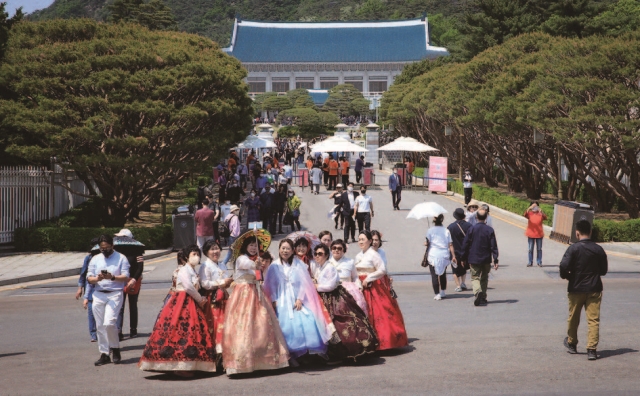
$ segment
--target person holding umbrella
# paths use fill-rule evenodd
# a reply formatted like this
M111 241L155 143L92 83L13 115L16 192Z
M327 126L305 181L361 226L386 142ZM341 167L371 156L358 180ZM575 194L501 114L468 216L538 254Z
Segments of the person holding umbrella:
M124 338L122 331L124 316L124 312L127 298L129 302L129 321L130 329L129 338L133 338L137 337L138 314L138 308L137 304L142 280L142 276L144 268L144 245L135 239L132 233L129 229L124 228L114 235L114 250L124 255L130 263L130 277L124 290L123 303L118 316L117 325L119 338L121 342Z
M434 226L427 231L425 244L428 250L428 261L432 280L432 284L435 296L433 300L440 300L445 297L446 293L447 280L446 275L446 268L451 262L457 267L457 261L455 257L451 235L448 229L443 226L444 216L445 215L441 214L433 218Z

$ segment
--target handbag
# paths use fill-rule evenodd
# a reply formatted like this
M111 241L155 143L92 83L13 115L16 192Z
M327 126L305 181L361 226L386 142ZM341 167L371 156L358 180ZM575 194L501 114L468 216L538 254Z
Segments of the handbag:
M427 267L429 265L428 258L429 249L428 247L425 251L422 262L421 261L421 266L423 267Z
M293 224L293 217L290 212L287 212L284 217L283 222L284 225L288 225L288 226Z
M141 287L142 280L142 276L140 279L136 281L133 287L126 287L123 289L124 293L131 295L138 295Z
M298 209L294 209L292 214L294 218L295 217L299 217L300 215L300 210Z

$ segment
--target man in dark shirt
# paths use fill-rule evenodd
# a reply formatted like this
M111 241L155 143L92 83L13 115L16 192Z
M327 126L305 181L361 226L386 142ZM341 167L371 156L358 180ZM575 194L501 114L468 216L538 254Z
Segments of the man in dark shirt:
M348 183L347 191L342 193L340 200L341 204L340 211L344 219L344 239L345 243L348 243L349 234L351 237L351 243L355 243L355 231L356 227L355 222L353 217L355 206L355 199L358 197L359 193L354 191L354 182Z
M570 353L577 353L576 347L578 343L577 333L581 312L584 305L586 317L588 322L587 349L588 360L597 360L596 350L599 340L600 309L602 297L603 285L601 279L608 272L608 262L606 253L600 246L590 240L591 232L591 224L585 220L581 220L576 223L576 235L579 241L569 247L566 251L560 264L560 276L568 281L568 298L569 304L568 335L564 340L564 344Z
M472 279L473 289L475 297L474 306L487 305L487 296L488 276L491 269L491 263L493 257L494 268L497 272L499 266L498 261L498 250L496 238L493 228L485 224L487 213L483 208L477 211L477 217L478 223L471 227L467 233L463 243L463 261L468 262L470 266Z
M364 155L361 155L357 160L356 158L355 167L356 183L358 183L359 184L362 177L362 170L365 164L364 161Z
M462 208L458 208L454 211L453 215L456 220L447 227L451 235L453 245L456 258L458 264L456 268L453 268L454 279L457 286L455 290L457 293L467 289L465 282L466 278L466 272L469 268L469 264L462 260L463 252L463 241L472 225L465 220L465 213Z

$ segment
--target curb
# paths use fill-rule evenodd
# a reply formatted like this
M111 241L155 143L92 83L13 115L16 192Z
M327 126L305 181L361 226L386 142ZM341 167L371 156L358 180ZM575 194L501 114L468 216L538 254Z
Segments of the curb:
M66 277L75 275L79 275L82 267L77 268L51 272L47 273L28 276L18 278L8 279L0 281L0 287L5 286L22 283L45 280ZM145 257L145 260L149 260L164 256L169 254L173 252L173 247L164 251L150 255ZM34 254L34 252L29 253L21 253L24 254Z

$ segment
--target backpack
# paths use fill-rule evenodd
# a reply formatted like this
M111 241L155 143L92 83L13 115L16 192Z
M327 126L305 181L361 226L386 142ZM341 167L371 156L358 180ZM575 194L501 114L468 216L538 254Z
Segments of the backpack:
M226 220L222 223L221 223L219 232L221 237L227 238L231 236L230 226L230 222L233 218L233 216Z

